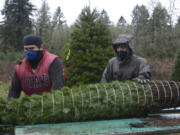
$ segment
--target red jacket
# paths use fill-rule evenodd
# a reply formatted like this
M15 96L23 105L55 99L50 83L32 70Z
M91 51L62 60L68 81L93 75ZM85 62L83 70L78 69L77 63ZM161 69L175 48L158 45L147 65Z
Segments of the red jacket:
M39 63L35 71L36 72L33 72L31 67L29 64L28 60L25 57L23 60L21 64L15 66L15 70L17 74L18 78L20 81L22 90L23 90L25 94L29 95L29 96L33 94L41 94L46 91L49 92L51 89L51 83L49 73L49 69L51 64L58 56L52 54L45 50L43 51L44 55L42 59Z

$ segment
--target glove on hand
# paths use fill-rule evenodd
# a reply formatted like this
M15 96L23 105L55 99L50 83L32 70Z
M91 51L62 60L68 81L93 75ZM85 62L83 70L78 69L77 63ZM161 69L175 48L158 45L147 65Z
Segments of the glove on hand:
M142 84L148 83L150 80L148 79L144 79L136 78L133 80L135 80Z

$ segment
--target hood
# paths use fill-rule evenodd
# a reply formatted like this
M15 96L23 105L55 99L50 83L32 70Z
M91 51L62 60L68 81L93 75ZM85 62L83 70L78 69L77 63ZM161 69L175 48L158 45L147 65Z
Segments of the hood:
M132 51L134 51L134 47L133 38L131 35L127 34L120 34L116 40L112 43L113 48L115 49L116 45L123 44L129 45L128 46Z

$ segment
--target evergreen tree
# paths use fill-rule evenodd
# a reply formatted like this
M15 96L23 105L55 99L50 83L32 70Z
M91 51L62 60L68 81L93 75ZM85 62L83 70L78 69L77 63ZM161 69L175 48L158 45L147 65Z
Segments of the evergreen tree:
M121 26L125 26L127 22L123 16L121 16L118 21L118 24L117 25Z
M133 34L133 30L132 25L128 24L126 20L123 16L120 16L120 17L116 25L115 25L112 23L109 27L112 37L113 42L115 40L116 40L119 34L128 34L132 35Z
M107 13L104 9L103 9L100 14L100 18L106 22L104 23L110 24L111 22Z
M67 80L66 84L70 86L73 85L86 84L91 83L95 83L100 82L101 77L104 69L109 59L109 58L113 56L113 51L111 46L111 42L112 42L110 33L108 27L107 23L106 23L100 19L100 15L97 10L90 10L90 7L85 7L82 11L75 25L75 29L71 35L70 50L70 57L68 61L66 61Z
M127 25L128 27L127 22L123 16L121 16L118 21L117 25L118 29L120 32L118 35L121 33L123 33L121 34L127 33Z
M179 17L175 26L174 30L175 36L175 40L174 38L175 42L175 47L178 48L180 47L180 38L179 40L180 34L180 17Z
M59 26L58 28L53 30L52 34L51 45L51 49L50 47L51 51L52 51L58 55L62 57L64 53L64 50L65 44L69 42L70 38L70 31L71 33L69 26L68 28L67 24L63 24L60 28Z
M177 53L176 59L174 65L171 76L171 80L178 81L180 81L180 50L178 50Z
M22 40L25 35L31 33L32 31L32 20L30 17L32 16L32 12L35 10L33 5L28 1L30 0L6 0L5 3L4 7L2 11L2 15L4 16L4 20L0 26L1 27L0 32L0 38L2 39L1 48L5 51L6 51L11 48L12 49L21 50L22 48Z
M49 44L50 44L52 32L51 29L51 17L48 4L46 1L47 0L43 0L42 6L41 7L39 11L38 12L38 16L36 24L36 33L39 35L43 38L43 43L47 49Z
M54 28L60 27L67 21L64 19L64 15L63 12L62 12L60 7L58 7L55 12L53 17L52 26Z
M148 48L147 48L150 43L149 30L149 13L146 7L143 4L142 6L136 5L134 9L133 10L132 14L133 18L132 21L132 25L134 29L134 36L136 47L136 51L140 52L142 55L142 53L146 53Z
M66 23L66 20L64 18L63 12L62 12L60 7L58 7L55 12L53 16L52 25L52 33L51 46L51 50L52 48L54 52L56 50L60 51L58 50L62 51L62 49L64 46L65 42L69 41L70 35L69 28Z
M150 18L151 30L150 28L151 34L151 41L154 46L153 49L154 47L155 53L153 53L159 56L159 57L171 55L170 53L172 53L173 42L171 37L172 35L172 28L170 24L170 17L166 9L165 9L159 2L155 8L154 8L151 19Z

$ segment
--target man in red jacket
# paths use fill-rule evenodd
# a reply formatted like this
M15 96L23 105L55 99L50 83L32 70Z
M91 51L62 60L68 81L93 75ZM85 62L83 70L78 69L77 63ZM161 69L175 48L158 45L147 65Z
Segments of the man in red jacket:
M52 88L53 89L55 90L60 89L65 86L65 73L63 65L61 61L57 56L50 53L43 48L42 41L41 37L37 35L32 35L32 34L24 37L23 42L24 47L25 57L20 63L15 66L15 72L12 81L8 96L8 98L17 98L20 96L21 92L22 91L29 96L33 94L41 94L44 92L50 92Z

